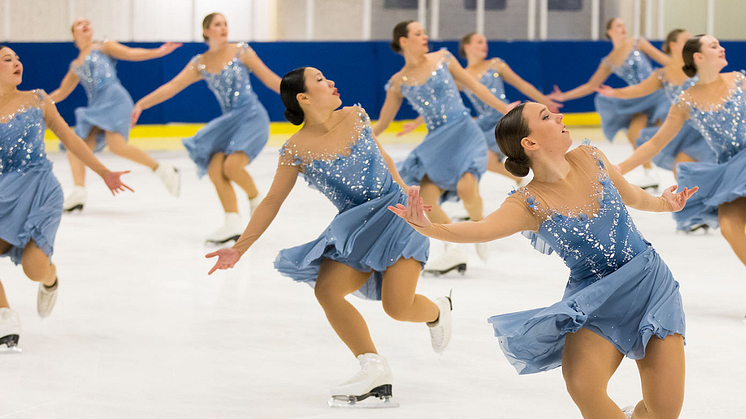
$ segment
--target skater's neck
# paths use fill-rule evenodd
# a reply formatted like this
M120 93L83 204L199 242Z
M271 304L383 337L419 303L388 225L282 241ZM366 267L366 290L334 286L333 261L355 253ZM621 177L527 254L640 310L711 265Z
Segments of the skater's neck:
M305 122L304 123L304 129L307 131L311 131L318 134L324 134L330 132L336 125L334 115L334 109L324 109L322 110L314 108L303 109Z
M482 64L485 60L484 58L472 56L467 56L467 68L469 68Z
M702 68L698 70L697 74L699 77L699 81L698 83L700 86L709 84L720 80L721 78L720 72L712 69Z
M405 63L405 67L417 67L421 65L427 61L427 53L412 53L405 51L404 53Z
M8 98L12 96L18 92L17 86L4 84L0 84L0 98Z
M214 41L208 40L208 43L207 41L209 51L219 51L225 48L228 44L227 40L222 39Z
M534 173L534 180L548 183L557 182L565 179L570 171L570 165L565 156L565 153L554 153L550 154L544 153L534 153L530 156L531 162L531 168Z
M88 50L92 46L94 42L93 42L92 38L87 38L85 39L79 39L75 41L75 44L80 51L84 51Z

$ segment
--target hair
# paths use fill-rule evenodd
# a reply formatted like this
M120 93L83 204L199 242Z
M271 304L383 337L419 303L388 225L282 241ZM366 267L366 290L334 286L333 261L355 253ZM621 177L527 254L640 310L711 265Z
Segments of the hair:
M697 73L698 70L695 63L693 57L694 53L701 52L701 39L705 34L699 34L689 39L685 44L682 51L682 55L684 63L682 69L688 77L694 77Z
M471 43L471 39L475 34L476 36L477 32L471 32L463 37L459 43L458 52L461 57L466 58L467 58L466 52L465 50L465 46Z
M281 100L286 109L284 113L285 118L294 125L300 125L304 120L304 113L298 102L297 97L297 93L303 93L307 91L305 81L305 69L308 67L299 67L284 75L281 81L280 88L280 92Z
M408 37L409 33L408 25L415 20L406 20L399 23L394 27L393 32L392 41L390 45L391 49L395 52L399 54L402 50L399 40L402 37Z
M677 42L678 36L682 33L687 31L684 29L677 28L668 33L665 41L662 46L662 50L665 54L669 55L671 54L670 43Z
M214 12L205 16L202 22L202 26L203 30L208 29L210 25L214 19L217 15L222 15L222 14L218 12ZM209 38L203 34L202 36L203 36L205 42L209 40Z
M502 117L495 128L495 135L497 143L501 151L507 158L504 163L506 169L512 174L519 177L524 177L529 173L530 165L530 161L521 143L522 139L531 134L528 124L523 118L522 113L525 106L525 102L515 107Z
M606 26L605 36L607 39L611 39L611 38L608 34L609 29L610 30L613 23L619 17L613 17L607 21Z

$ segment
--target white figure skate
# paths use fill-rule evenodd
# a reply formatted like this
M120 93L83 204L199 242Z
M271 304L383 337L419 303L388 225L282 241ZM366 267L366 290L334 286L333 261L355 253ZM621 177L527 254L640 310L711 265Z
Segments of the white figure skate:
M490 255L490 245L489 241L484 243L475 243L475 246L478 257L485 263L487 263Z
M391 402L393 378L385 358L377 354L367 353L357 357L361 367L360 371L352 378L331 390L332 398L328 401L329 407L342 408L383 408L398 407L398 403ZM378 399L367 399L373 397Z
M451 315L452 309L451 295L437 298L434 302L439 307L440 311L439 317L437 321L433 323L427 323L430 333L432 349L437 353L442 353L449 343L452 329L452 319Z
M155 171L158 176L172 195L178 197L180 194L181 180L181 176L179 170L170 164L164 163L159 162L159 164Z
M39 283L39 287L37 297L37 312L41 318L45 318L49 316L56 302L59 284L56 278L54 285L50 287L45 286L43 283Z
M650 189L658 189L660 182L660 178L655 169L644 169L643 175L634 182L634 184L645 190Z
M435 276L439 276L447 273L453 270L456 270L463 275L466 271L468 258L462 247L451 243L446 243L444 253L436 259L428 261L424 267L423 272Z
M18 345L21 330L20 317L18 313L8 308L0 308L0 353L21 353L22 349Z
M65 199L63 205L63 210L66 212L72 212L76 210L82 211L87 200L87 192L85 187L75 185L71 192Z
M231 240L235 241L239 238L245 227L241 219L240 214L236 213L225 213L225 223L217 230L207 236L206 240L206 244L213 245L221 245L226 243Z
M626 406L626 407L622 409L622 411L625 415L627 419L631 419L634 411L635 410L635 406L633 405L629 405L631 406Z

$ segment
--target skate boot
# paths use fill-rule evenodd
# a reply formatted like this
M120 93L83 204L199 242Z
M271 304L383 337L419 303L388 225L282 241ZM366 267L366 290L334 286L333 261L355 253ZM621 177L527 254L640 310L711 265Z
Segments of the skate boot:
M86 202L87 198L87 192L85 187L75 185L71 192L65 199L63 205L63 210L66 212L71 212L77 210L82 211Z
M635 410L635 406L633 405L629 405L631 406L626 406L626 407L622 409L622 411L627 419L631 419L634 411Z
M660 179L658 175L654 169L644 169L644 174L634 183L638 186L643 189L659 189Z
M154 172L155 172L164 184L170 193L174 196L180 196L181 176L178 169L171 165L166 163L159 162L158 166Z
M451 316L452 308L452 303L450 295L437 298L434 302L439 307L440 311L439 317L435 322L427 323L430 332L431 342L433 349L436 353L442 353L449 343L452 327L452 320Z
M422 272L436 276L438 276L446 273L454 269L463 275L466 270L468 257L462 248L456 244L446 243L444 253L438 258L427 262Z
M250 198L249 201L250 211L250 215L254 215L253 214L255 210L264 198L259 192L254 198Z
M391 402L393 378L385 358L377 354L367 353L357 357L361 367L360 371L350 379L338 386L331 389L332 397L327 404L332 407L349 407L370 408L395 407L399 405ZM364 403L359 403L372 396L381 400L371 400Z
M699 223L691 226L688 231L685 232L688 234L700 232L701 232L708 235L710 227L708 224L704 223Z
M47 286L42 283L39 283L39 288L37 296L37 312L41 318L45 318L49 316L56 302L58 287L58 280L55 278L55 283L51 286Z
M0 308L0 353L19 353L23 351L18 346L21 325L19 314L9 308Z
M487 243L475 243L476 251L478 256L483 262L487 263L488 260L490 255L490 249L489 242L485 242Z
M225 222L223 226L207 236L206 241L207 244L220 245L232 240L238 240L245 227L238 213L225 213Z

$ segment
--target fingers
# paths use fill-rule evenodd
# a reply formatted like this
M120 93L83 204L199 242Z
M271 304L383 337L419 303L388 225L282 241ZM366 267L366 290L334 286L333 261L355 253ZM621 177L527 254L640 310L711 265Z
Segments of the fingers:
M132 192L134 192L134 190L130 187L127 185L123 183L121 185L128 190ZM122 192L124 191L122 188Z
M210 275L215 272L218 268L217 267L217 263L208 273L208 275Z
M217 256L218 256L218 252L216 251L217 252L212 252L205 255L205 258L211 258Z

